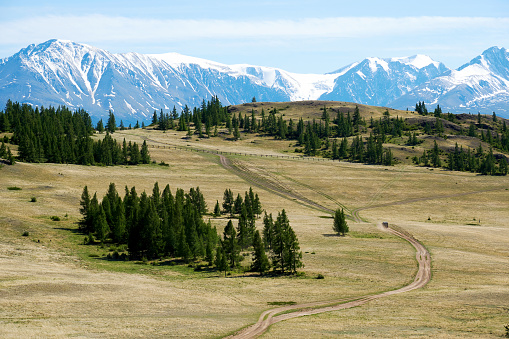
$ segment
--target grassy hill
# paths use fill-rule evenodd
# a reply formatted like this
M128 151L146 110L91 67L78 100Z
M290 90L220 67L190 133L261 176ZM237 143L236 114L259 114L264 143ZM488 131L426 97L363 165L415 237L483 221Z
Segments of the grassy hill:
M435 140L443 152L454 149L456 143L474 149L481 143L486 150L490 146L478 138L457 134L475 124L477 134L501 130L504 120L486 116L460 115L452 122L443 118L444 132L440 135L423 133L427 123L437 122L435 117L389 109L389 119L400 115L423 142L415 146L406 145L407 136L388 138L384 146L392 149L397 162L393 166L369 165L357 162L322 160L325 152L313 157L295 151L297 140L281 140L263 133L241 132L240 140L234 141L225 126L219 128L217 137L202 137L182 131L149 128L117 131L112 136L118 141L147 142L153 163L134 166L92 166L21 162L0 168L0 268L0 337L34 336L161 337L173 336L222 337L255 322L263 311L279 305L343 299L348 300L401 287L413 280L416 269L415 253L408 243L385 232L379 225L383 221L414 236L428 248L432 261L432 280L425 288L372 301L360 307L283 321L272 326L264 337L413 337L417 336L454 338L499 337L505 334L509 289L506 276L509 263L509 214L507 207L509 180L508 176L488 176L412 165L411 156L432 148ZM252 186L259 195L264 209L271 214L284 208L299 239L304 261L303 276L261 277L239 271L226 278L214 270L197 269L202 263L192 262L187 265L170 265L166 260L144 261L110 261L107 256L117 250L113 243L102 246L85 245L78 229L80 195L84 186L102 198L112 181L120 189L135 186L139 192L150 192L156 180L162 188L168 183L173 191L200 186L210 212L218 199L221 203L225 187L242 194ZM356 104L323 102L253 103L230 107L230 113L250 115L253 108L256 117L275 108L284 119L320 120L325 105L333 117L340 110L354 112ZM348 215L358 214L364 222L349 219L350 233L344 237L333 236L331 214L312 205L311 201L330 210L342 207ZM359 135L366 139L371 131L370 118L383 120L386 109L359 105L359 112L366 124L359 127ZM220 234L228 221L227 216L207 217ZM217 154L225 156L233 166L224 166ZM93 137L102 140L104 133Z
M437 113L431 112L425 115L412 111L395 110L390 108L361 105L353 103L322 101L305 101L301 102L277 103L250 103L229 107L229 112L234 114L248 116L254 113L258 119L263 109L267 113L274 109L288 122L291 118L295 121L301 118L305 121L323 121L324 107L330 116L332 129L334 129L334 119L338 114L353 115L357 107L363 120L359 128L353 135L360 135L366 140L371 133L376 133L373 125L380 121L395 119L401 119L405 122L401 135L392 135L388 132L384 142L384 147L391 149L395 160L399 163L407 164L414 163L413 158L422 156L423 152L431 150L436 142L441 152L440 156L446 166L448 153L453 153L457 144L459 148L463 148L465 152L470 148L473 152L481 146L485 151L493 146L495 159L508 159L509 149L507 128L504 127L509 121L503 118L484 115ZM414 132L417 136L418 145L413 145L407 141ZM330 148L324 149L322 144L322 156L331 157Z

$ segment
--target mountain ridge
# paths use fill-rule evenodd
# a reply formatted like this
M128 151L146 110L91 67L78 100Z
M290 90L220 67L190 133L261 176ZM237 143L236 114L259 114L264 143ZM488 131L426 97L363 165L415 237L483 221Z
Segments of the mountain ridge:
M107 116L109 109L126 122L149 119L155 110L198 106L204 101L216 95L224 105L246 103L254 97L259 101L335 100L405 109L412 109L417 101L424 101L428 104L438 103L443 109L457 113L470 109L495 110L502 113L509 111L509 55L504 48L492 47L454 71L428 56L419 54L408 57L386 58L369 57L326 74L297 74L277 68L244 64L229 65L176 53L154 54L127 53L116 54L88 45L65 40L52 39L40 44L32 44L10 57L0 60L0 101L12 100L35 105L65 105L71 108L85 108L96 120ZM475 95L469 96L469 91Z

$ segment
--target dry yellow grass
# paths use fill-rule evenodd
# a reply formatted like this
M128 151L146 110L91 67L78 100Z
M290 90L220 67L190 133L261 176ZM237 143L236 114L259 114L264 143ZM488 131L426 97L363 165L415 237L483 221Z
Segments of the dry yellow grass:
M0 337L36 336L65 337L71 336L130 337L184 336L203 337L221 336L254 322L262 310L270 308L267 302L282 301L303 302L364 295L399 287L411 281L416 267L411 246L378 230L375 223L386 220L408 230L426 245L431 252L434 268L432 281L425 289L371 302L360 308L286 321L273 326L266 337L368 336L397 337L427 336L454 337L500 335L507 320L508 282L504 274L509 264L507 231L509 182L507 178L478 176L469 174L400 166L388 168L336 162L319 162L253 157L236 157L238 161L251 170L276 180L287 188L333 209L342 204L350 211L357 208L375 207L361 211L361 215L372 223L350 224L352 234L344 238L332 237L332 222L324 213L256 188L265 209L273 213L285 208L301 243L307 278L266 278L248 277L224 278L214 274L191 274L171 268L143 266L133 274L117 272L119 263L78 257L81 245L69 243L73 235L64 228L74 228L79 216L79 198L84 184L101 198L110 182L115 182L120 192L125 185L150 192L155 181L161 186L169 184L172 190L200 186L211 209L227 187L241 194L249 188L249 184L221 167L214 155L151 147L152 159L169 163L170 167L154 165L131 167L89 167L66 165L20 163L0 169L0 263L2 270L0 281ZM185 140L182 133L143 130L117 133L113 136L139 142L145 137L169 144L189 144L196 147L262 154L275 154L272 141L253 139L235 143L217 139ZM385 203L403 202L415 198L430 198L400 205L380 206ZM211 219L220 230L225 225L225 219ZM496 188L500 190L466 195L459 194ZM51 215L61 216L62 222L49 221ZM6 186L19 186L22 191L8 191ZM324 280L311 279L319 273L325 276ZM30 231L30 237L20 237L24 230ZM31 196L37 197L37 203L29 202Z

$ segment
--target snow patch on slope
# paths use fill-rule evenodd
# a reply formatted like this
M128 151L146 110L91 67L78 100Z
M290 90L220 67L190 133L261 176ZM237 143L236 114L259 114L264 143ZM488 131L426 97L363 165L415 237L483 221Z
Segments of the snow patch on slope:
M435 61L430 57L426 55L413 55L415 56L405 57L400 57L392 58L389 60L396 62L400 62L404 64L413 66L417 68L417 69L421 69L426 67L432 64L437 68L439 67L440 63L440 62Z

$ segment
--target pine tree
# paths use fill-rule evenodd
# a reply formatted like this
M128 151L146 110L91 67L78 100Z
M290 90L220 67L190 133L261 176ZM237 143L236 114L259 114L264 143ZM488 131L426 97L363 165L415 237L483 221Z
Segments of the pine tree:
M272 216L272 214L268 215L265 211L265 214L263 220L264 227L263 228L263 236L264 244L266 249L271 250L272 248L273 241L274 235L274 224Z
M214 217L217 217L221 215L221 213L219 204L218 200L216 200L216 204L214 208L214 214L213 212Z
M289 222L284 209L278 216L274 224L272 239L271 255L272 259L272 263L275 269L279 269L283 274L287 266L285 262L286 238L287 233L286 231L289 226Z
M344 236L349 230L343 209L337 209L335 212L334 218L333 229L338 235L342 235Z
M230 189L226 189L223 196L223 205L222 203L223 210L226 214L227 213L233 214L234 210L233 211L234 200L232 191Z
M89 211L91 198L90 197L87 186L85 186L82 193L80 203L80 213L81 213L83 217L81 221L79 222L80 228L81 230L87 229L90 222Z
M116 129L116 123L114 114L113 114L110 109L108 120L106 126L106 130L110 133L114 133Z
M102 133L104 131L104 127L102 119L100 119L97 124L96 126L96 130L100 133Z
M140 151L141 162L144 164L149 164L150 162L150 157L146 141L145 139L142 145L141 152Z
M4 142L2 139L2 142L0 146L0 158L2 158L6 157L7 153L7 150Z
M242 207L244 204L241 196L240 193L239 193L234 203L234 213L236 214L240 214L242 210Z
M218 271L224 271L225 276L226 278L227 271L229 267L228 265L227 258L224 248L224 247L221 243L216 247L215 265Z
M432 151L431 162L433 167L441 167L441 160L439 155L439 151L440 152L437 144L435 140L434 142L434 147Z
M8 147L7 150L7 157L6 155L7 160L10 165L14 165L15 163L15 159L10 149L10 147Z
M291 227L288 227L286 237L286 244L284 254L286 257L284 261L286 265L286 271L295 274L298 268L303 267L302 258L302 254L297 237L295 233Z
M251 269L256 272L262 274L267 271L270 267L269 261L265 252L264 245L261 238L260 234L258 230L254 233L253 246L253 261Z
M235 229L231 220L229 220L224 230L223 235L223 247L226 257L228 263L231 268L238 266L239 260L239 253L240 251L237 240L237 235Z
M278 215L273 228L271 251L272 263L275 269L279 269L281 273L289 272L291 273L295 273L297 268L302 267L302 253L301 253L297 237L290 225L284 208Z
M504 176L508 174L508 164L506 158L507 157L502 157L499 161L499 166L498 171L500 175L504 175Z
M253 201L253 211L255 215L260 216L262 212L262 206L259 198L257 192Z
M251 244L249 240L250 240L248 228L247 223L247 216L246 207L247 206L243 205L239 217L239 222L237 226L237 237L239 246L241 249L245 249L249 247Z
M102 242L104 242L108 235L110 230L106 220L106 216L105 212L102 207L101 205L99 208L99 213L97 219L96 221L95 219L95 228L96 238Z

